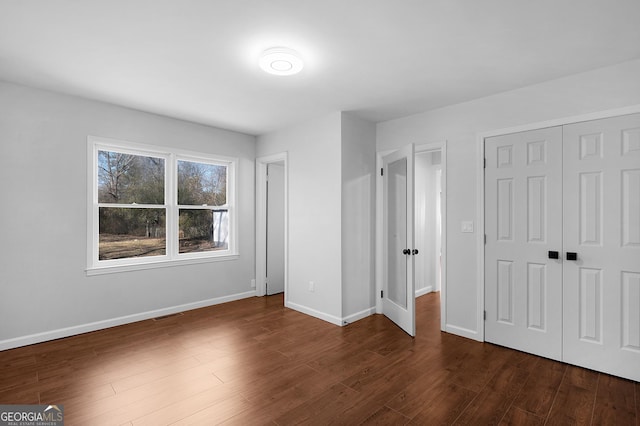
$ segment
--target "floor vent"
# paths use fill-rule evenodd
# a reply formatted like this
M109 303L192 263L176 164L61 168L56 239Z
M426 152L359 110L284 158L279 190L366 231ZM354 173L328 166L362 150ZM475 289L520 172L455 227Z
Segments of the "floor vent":
M158 321L174 317L183 315L183 313L173 313L175 314L170 314L154 318L153 317L153 321Z

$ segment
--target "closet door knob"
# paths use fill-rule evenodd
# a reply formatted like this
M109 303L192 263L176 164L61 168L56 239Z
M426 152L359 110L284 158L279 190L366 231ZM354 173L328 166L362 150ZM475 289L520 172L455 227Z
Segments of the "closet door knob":
M566 255L566 260L571 261L576 261L578 260L578 256L576 252L567 252Z
M548 258L551 259L559 259L559 252L557 251L548 251Z
M405 255L409 255L410 254L410 250L408 249L403 249L402 253Z
M418 249L413 249L411 254L413 255L417 255L419 253Z

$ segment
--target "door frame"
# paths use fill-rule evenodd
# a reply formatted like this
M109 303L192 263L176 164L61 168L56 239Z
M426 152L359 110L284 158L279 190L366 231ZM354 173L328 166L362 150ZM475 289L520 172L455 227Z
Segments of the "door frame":
M441 160L442 169L441 186L442 199L441 200L441 227L442 231L441 238L441 279L440 304L441 330L446 332L446 303L447 263L446 259L447 249L447 194L446 187L447 177L447 141L414 145L414 155L426 152L440 150L442 155ZM397 149L376 152L376 225L375 244L376 248L375 259L376 304L375 308L377 314L382 314L382 299L380 295L383 288L384 273L383 268L384 257L383 234L384 231L383 216L384 207L383 202L383 179L379 171L383 166L383 157L397 150Z
M267 264L266 260L267 242L266 234L267 230L266 216L267 212L267 166L272 163L284 163L284 273L284 297L286 306L288 294L288 255L289 251L288 232L289 225L288 212L288 152L284 152L256 158L256 176L255 180L256 186L255 198L256 224L255 267L255 292L256 296L266 296L266 270Z
M484 168L485 150L485 138L552 127L631 114L640 113L640 104L626 107L601 111L539 122L535 122L518 126L498 129L477 133L476 138L477 155L476 178L476 192L478 199L476 216L478 233L476 239L476 245L478 256L476 278L478 283L477 290L477 313L476 317L477 331L475 335L464 336L479 341L485 342L484 312L485 308L485 266L485 190Z

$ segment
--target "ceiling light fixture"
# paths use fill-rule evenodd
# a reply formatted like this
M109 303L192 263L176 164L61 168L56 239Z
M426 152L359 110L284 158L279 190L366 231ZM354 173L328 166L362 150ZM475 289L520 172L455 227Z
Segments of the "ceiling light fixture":
M275 47L265 50L262 54L259 61L259 66L266 72L271 74L285 76L297 74L302 70L304 64L299 54L294 50L282 47Z

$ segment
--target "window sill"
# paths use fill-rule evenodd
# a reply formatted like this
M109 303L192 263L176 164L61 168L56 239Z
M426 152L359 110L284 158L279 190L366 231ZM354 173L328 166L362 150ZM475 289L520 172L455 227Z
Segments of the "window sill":
M231 254L229 255L211 257L191 258L187 259L167 260L129 265L114 265L90 267L85 270L87 276L91 276L115 273L162 268L167 267L173 267L207 263L225 261L231 261L239 259L239 255L235 254Z

